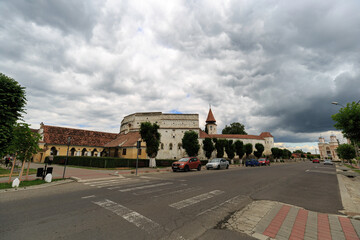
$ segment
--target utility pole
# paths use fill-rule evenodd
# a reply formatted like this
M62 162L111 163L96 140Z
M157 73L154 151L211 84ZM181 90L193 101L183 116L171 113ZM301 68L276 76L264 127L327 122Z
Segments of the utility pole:
M67 144L68 146L67 150L67 154L64 166L63 179L65 178L65 174L68 158L69 148L71 140L71 139L70 135L67 140Z

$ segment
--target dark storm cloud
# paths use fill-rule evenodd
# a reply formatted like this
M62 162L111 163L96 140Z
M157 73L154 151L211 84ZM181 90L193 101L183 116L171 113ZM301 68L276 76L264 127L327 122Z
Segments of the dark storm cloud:
M24 19L26 21L33 22L39 25L54 27L61 30L65 34L76 33L83 33L88 36L90 36L93 27L96 22L96 17L98 14L98 9L101 5L95 1L64 1L60 0L42 1L20 1L9 1L0 5L3 9L2 13L9 18L19 17Z

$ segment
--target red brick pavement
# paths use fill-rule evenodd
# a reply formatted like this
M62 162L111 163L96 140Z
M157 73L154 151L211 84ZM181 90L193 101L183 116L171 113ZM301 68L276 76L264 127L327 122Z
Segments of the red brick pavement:
M354 228L349 219L344 217L338 217L339 220L345 236L346 240L359 240L359 237L358 237Z
M293 226L291 234L289 239L293 240L300 239L304 239L305 232L308 215L308 211L303 209L300 209L295 220L295 222Z
M280 229L285 222L287 216L292 206L282 205L282 206L275 216L270 221L266 229L262 234L275 239ZM289 239L294 240L298 240L304 239L305 235L306 226L308 222L309 211L303 209L299 209L296 217L294 223L288 223L288 225L292 226L291 233ZM317 231L317 239L322 240L332 239L336 240L336 238L331 235L331 226L328 214L318 213L317 216L317 225L313 227L315 227L315 231ZM349 218L339 216L338 219L340 223L341 229L344 234L345 240L360 240L360 239L352 223Z
M270 237L275 238L275 237L284 221L291 207L286 205L284 205L279 211L267 228L264 232L263 234Z

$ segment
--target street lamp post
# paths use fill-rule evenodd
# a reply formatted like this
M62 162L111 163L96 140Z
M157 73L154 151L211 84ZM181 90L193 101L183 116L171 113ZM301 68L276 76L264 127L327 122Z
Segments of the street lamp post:
M68 158L69 148L71 140L71 139L70 135L67 140L67 144L68 146L67 150L67 154L64 166L63 179L65 178L66 165L67 165Z

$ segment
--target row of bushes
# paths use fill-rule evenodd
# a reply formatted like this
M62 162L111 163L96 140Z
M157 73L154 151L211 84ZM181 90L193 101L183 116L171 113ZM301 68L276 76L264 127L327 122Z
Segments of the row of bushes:
M111 157L99 157L77 156L69 156L67 161L67 165L80 166L92 167L101 168L110 168L131 167L136 167L136 159L113 158ZM166 160L156 159L156 165L160 167L166 167L171 166L173 162L178 160ZM52 163L57 164L64 165L66 160L66 156L54 156ZM138 159L138 167L149 167L149 159ZM202 165L204 165L209 161L205 160L201 160ZM49 158L47 156L44 161L49 164Z

